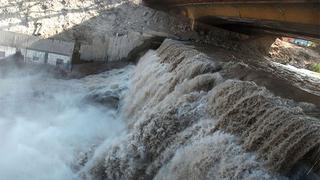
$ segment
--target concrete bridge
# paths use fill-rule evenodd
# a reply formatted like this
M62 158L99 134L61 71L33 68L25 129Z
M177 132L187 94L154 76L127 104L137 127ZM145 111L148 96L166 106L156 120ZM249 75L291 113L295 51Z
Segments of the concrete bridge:
M272 33L304 37L320 38L320 0L272 0L268 1L264 0L143 0L146 5L151 7L175 12L191 18L194 22L201 22L235 31L240 31L248 33Z

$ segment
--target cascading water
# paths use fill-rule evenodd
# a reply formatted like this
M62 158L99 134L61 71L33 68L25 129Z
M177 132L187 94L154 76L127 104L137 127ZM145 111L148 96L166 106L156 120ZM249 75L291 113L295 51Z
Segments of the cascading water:
M216 72L220 68L212 62L202 59L200 55L198 60L191 58L179 64L169 63L161 63L161 59L156 51L150 51L138 62L129 92L124 101L123 114L129 125L128 135L124 140L113 145L107 152L102 160L93 164L90 171L95 179L210 179L214 177L218 179L229 179L233 176L237 179L257 178L266 179L272 179L277 177L268 173L256 159L254 154L247 153L237 143L237 137L219 131L211 132L216 123L206 112L206 107L208 96L208 91L214 86L222 82L222 77ZM172 64L177 66L172 68Z
M136 66L129 66L76 80L60 80L41 75L18 76L14 73L2 77L0 83L1 88L0 133L4 141L0 151L4 157L0 159L0 177L7 179L129 179L154 179L158 180L175 179L259 179L318 178L315 172L319 170L318 160L320 143L319 133L320 121L314 117L308 117L298 103L275 96L270 92L252 82L227 79L220 74L221 66L213 59L204 54L200 53L191 46L167 39L157 51L149 51L141 58ZM296 167L298 172L292 172Z
M286 179L290 176L296 178L318 178L309 171L317 169L317 151L312 149L319 147L319 120L306 116L301 108L295 102L274 96L264 88L258 86L252 82L247 82L235 80L225 80L219 73L220 67L215 61L204 54L200 53L190 46L167 39L158 50L148 52L139 62L135 70L128 94L125 98L122 113L129 127L127 136L121 141L116 143L106 151L103 158L88 167L90 174L96 179ZM287 177L279 175L285 174L300 162L305 162L315 166L302 166ZM299 133L302 137L298 138Z

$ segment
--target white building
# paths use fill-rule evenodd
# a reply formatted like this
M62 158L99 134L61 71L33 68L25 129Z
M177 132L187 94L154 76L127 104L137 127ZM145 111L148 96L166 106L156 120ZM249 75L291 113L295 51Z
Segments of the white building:
M69 42L52 39L42 39L38 37L26 35L18 33L11 32L5 31L0 31L0 59L1 56L5 57L16 54L17 51L20 51L26 63L47 64L57 66L60 68L69 69L71 68L71 63L73 52L74 46L74 42Z
M57 66L67 69L71 68L71 58L70 56L62 55L54 53L49 53L48 55L48 59L47 63L51 65Z
M6 58L15 54L16 52L16 48L7 46L1 46L0 44L0 60Z
M31 63L44 64L46 61L45 57L46 53L44 52L39 51L35 50L27 49L21 49L21 52L24 57L24 61L28 63Z

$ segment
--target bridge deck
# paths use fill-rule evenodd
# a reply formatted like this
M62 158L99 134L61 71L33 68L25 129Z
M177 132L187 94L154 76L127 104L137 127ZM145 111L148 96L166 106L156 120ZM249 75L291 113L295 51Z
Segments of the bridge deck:
M172 10L177 10L181 13L196 21L200 21L214 25L243 25L262 29L271 30L305 36L320 38L320 1L316 0L273 0L269 1L257 0L242 0L238 1L232 0L143 0L146 4L152 7L165 7Z

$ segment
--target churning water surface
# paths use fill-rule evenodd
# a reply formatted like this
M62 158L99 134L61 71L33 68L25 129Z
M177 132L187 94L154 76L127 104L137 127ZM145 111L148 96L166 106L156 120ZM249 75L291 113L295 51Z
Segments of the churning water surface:
M114 70L96 75L89 76L78 80L66 80L56 79L46 74L31 74L24 72L13 70L0 76L0 135L1 139L0 152L1 156L0 161L0 179L20 180L31 179L35 180L52 179L56 180L73 179L78 179L77 172L81 168L80 164L81 157L90 149L94 149L103 143L106 146L120 135L124 133L124 125L120 118L116 108L92 102L90 97L106 98L110 95L121 99L125 93L132 67L129 66L123 69Z

